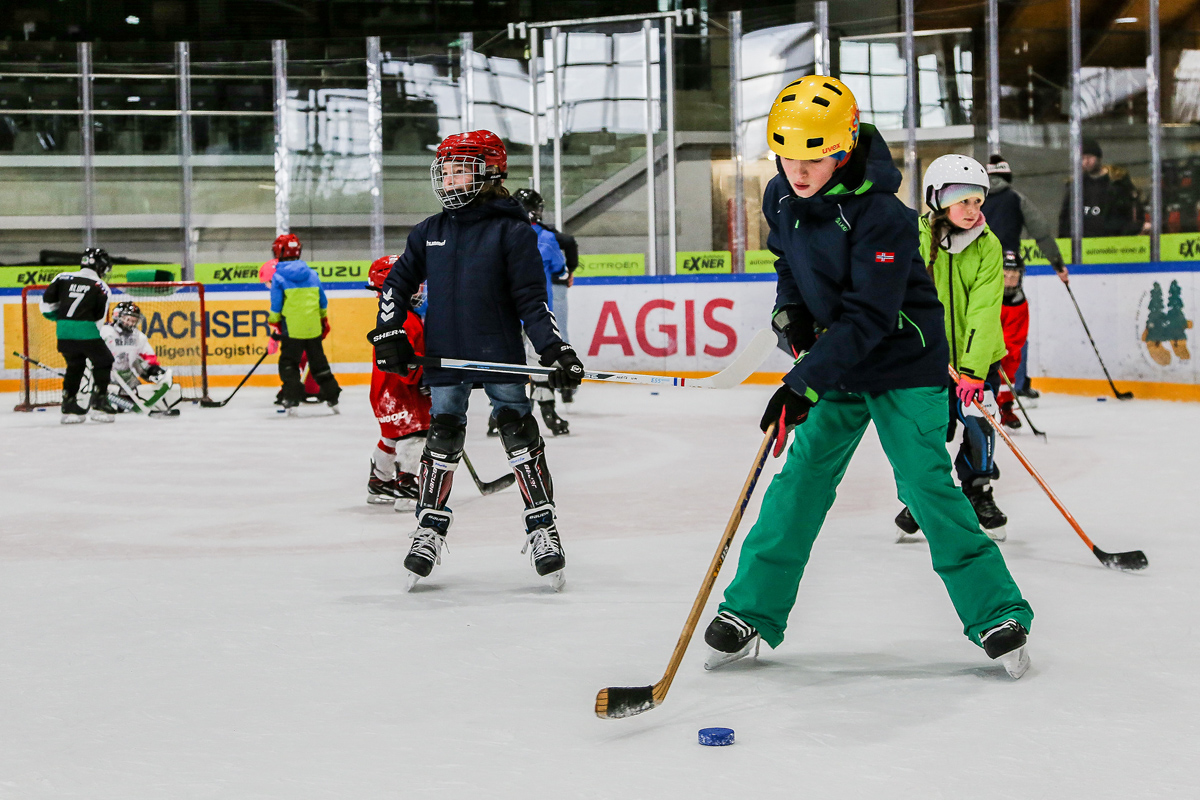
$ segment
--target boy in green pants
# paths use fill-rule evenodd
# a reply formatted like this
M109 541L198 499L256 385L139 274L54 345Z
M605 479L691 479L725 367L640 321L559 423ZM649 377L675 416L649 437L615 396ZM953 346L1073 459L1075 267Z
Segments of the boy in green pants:
M1017 679L1028 667L1025 643L1033 614L1009 573L998 547L981 531L971 504L953 482L946 447L948 349L941 305L919 253L917 216L893 195L902 180L883 139L872 126L859 124L857 104L850 90L837 79L809 75L784 87L771 109L766 132L780 172L768 185L763 203L778 275L777 306L773 322L799 358L768 405L760 426L765 431L772 422L797 432L783 469L766 490L759 518L743 542L737 573L704 637L712 652L705 666L711 669L749 654L761 637L773 647L780 645L809 554L853 452L872 420L895 475L898 493L926 534L935 571L942 578L967 635Z

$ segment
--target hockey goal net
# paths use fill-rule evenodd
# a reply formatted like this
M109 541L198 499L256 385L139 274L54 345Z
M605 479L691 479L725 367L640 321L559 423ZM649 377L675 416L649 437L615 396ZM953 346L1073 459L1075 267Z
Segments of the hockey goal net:
M171 368L175 385L181 390L183 399L194 400L208 399L207 352L207 320L203 285L196 282L111 283L112 296L109 308L110 318L114 304L127 300L135 302L143 313L142 329L155 349L160 365ZM42 316L39 305L47 285L24 287L21 298L22 366L19 411L60 404L65 363L57 349L56 323ZM85 375L85 383L90 380L90 375Z

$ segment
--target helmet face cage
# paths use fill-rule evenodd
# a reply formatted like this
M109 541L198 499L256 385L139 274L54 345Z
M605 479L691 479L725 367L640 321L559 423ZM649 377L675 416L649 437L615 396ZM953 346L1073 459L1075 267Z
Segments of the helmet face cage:
M114 325L122 330L129 331L139 327L144 317L138 306L134 303L130 301L123 301L116 306L113 311L112 320Z
M479 156L459 155L450 155L436 158L431 168L431 181L434 192L442 206L447 209L459 209L471 203L487 183L499 180L499 174L488 175L485 158Z

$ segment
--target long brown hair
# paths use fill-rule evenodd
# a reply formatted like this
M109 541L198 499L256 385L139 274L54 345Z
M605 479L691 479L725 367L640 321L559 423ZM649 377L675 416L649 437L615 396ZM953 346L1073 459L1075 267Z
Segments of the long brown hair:
M480 190L476 196L472 201L472 205L482 204L491 200L510 197L509 191L498 181L494 182L488 181Z
M935 210L930 219L931 235L930 254L926 269L931 278L933 277L933 268L937 258L942 241L946 238L955 227L950 220L946 209Z

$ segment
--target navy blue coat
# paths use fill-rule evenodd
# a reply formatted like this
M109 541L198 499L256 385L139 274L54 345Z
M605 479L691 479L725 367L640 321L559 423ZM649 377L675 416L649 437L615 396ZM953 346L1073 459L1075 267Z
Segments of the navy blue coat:
M425 351L429 356L526 364L526 354L521 334L522 324L537 353L543 353L562 341L554 316L549 309L545 275L535 233L524 210L514 199L502 198L456 210L445 210L422 221L410 231L405 251L395 263L384 282L383 293L391 291L393 297L408 298L427 280L428 307L425 318ZM525 376L440 369L425 369L425 382L433 387L473 382L524 383ZM377 324L390 325L394 322L378 319Z
M789 386L802 395L810 388L819 396L831 390L878 392L903 388L946 386L949 359L941 304L920 256L917 215L894 195L902 180L885 142L873 126L864 124L849 163L835 174L828 189L810 199L796 196L782 172L768 183L762 207L769 225L768 247L776 257L777 308L791 303L806 308L823 331L814 346L783 379Z

